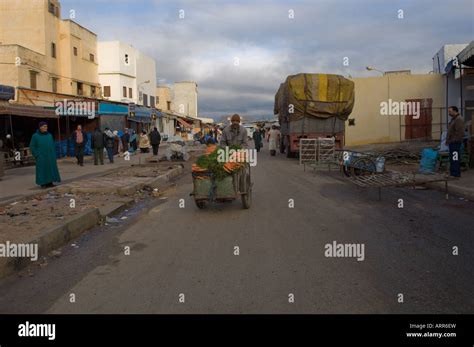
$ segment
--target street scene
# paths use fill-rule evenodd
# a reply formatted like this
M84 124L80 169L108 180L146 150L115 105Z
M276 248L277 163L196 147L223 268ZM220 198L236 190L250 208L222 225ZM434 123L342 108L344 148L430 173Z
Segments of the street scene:
M432 4L422 0L373 3L369 1L213 2L30 0L0 1L0 315L115 314L287 314L345 315L414 314L458 315L474 313L474 122L474 3L469 0ZM449 325L441 332L408 326L402 332L405 339L443 338L447 345L456 340L456 330ZM20 337L43 336L27 321L14 332Z

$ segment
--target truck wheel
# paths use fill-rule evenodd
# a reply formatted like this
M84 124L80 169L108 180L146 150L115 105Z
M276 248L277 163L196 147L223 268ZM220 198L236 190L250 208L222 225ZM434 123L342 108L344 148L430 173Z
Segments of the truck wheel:
M195 200L196 206L200 209L204 209L206 207L207 203L207 201L205 200Z

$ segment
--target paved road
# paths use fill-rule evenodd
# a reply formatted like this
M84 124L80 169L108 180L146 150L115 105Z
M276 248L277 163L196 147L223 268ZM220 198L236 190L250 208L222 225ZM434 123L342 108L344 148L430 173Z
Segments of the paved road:
M191 189L190 175L181 178L176 188L164 202L150 208L137 208L124 225L97 228L78 241L79 249L65 247L61 257L52 261L45 267L33 270L34 276L19 278L15 276L0 281L0 312L97 313L474 313L474 271L472 213L474 203L457 199L445 200L442 193L429 190L392 189L384 191L382 202L377 201L377 192L361 190L340 178L337 173L311 173L303 171L296 161L280 156L273 158L266 151L258 157L258 164L253 173L254 182L253 205L250 210L243 210L239 202L215 205L206 210L198 210L189 196ZM325 257L325 245L334 243L364 243L364 259ZM404 199L404 209L397 208L399 198ZM123 251L126 246L131 246L131 255L125 255ZM452 255L453 246L459 247L459 256ZM69 303L70 293L75 294L76 303ZM179 208L180 199L185 199L185 208ZM289 208L289 199L294 199L294 208ZM289 294L294 294L294 302L289 302ZM180 294L184 294L184 303L179 302ZM239 255L234 255L235 247L239 247ZM399 294L403 294L403 303L399 303Z

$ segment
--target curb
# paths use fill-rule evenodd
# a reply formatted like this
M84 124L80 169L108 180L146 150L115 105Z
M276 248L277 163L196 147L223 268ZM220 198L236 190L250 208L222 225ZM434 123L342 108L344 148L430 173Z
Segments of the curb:
M46 230L37 238L27 242L20 242L23 244L38 244L38 258L36 262L38 262L41 257L46 256L49 252L62 246L71 240L73 240L84 232L98 224L100 220L99 208L94 208L85 211L67 220L62 224ZM3 257L0 260L0 278L4 277L16 271L18 271L34 263L28 257L13 257L9 258Z
M469 189L463 188L457 187L459 186L451 185L449 181L448 184L448 194L451 195L455 195L463 197L468 199L469 200L474 201L474 189ZM445 192L445 187L444 183L428 183L425 185L429 188L440 191Z
M61 247L82 234L86 231L96 226L108 216L115 214L128 207L134 203L134 199L127 199L124 201L112 203L101 208L95 208L87 210L76 215L65 221L60 225L48 229L41 233L41 235L35 239L27 242L17 242L24 244L38 244L38 258L36 262L32 262L30 258L24 257L0 257L0 278L5 277L28 266L38 262L40 258L47 255L51 251ZM153 188L162 187L172 179L180 175L185 170L182 165L170 170L165 174L159 176L149 183L142 183L123 189L133 193L147 185ZM23 195L22 199L26 198Z

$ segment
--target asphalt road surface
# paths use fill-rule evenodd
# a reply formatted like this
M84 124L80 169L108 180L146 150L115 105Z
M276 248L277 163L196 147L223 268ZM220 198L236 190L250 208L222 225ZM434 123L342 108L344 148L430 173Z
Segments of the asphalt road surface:
M472 215L474 203L456 198L445 200L442 192L430 190L385 189L379 202L376 191L360 189L340 177L338 172L306 173L296 160L279 155L271 158L265 149L258 157L258 165L251 171L254 184L252 208L243 210L240 201L215 205L200 211L189 195L193 187L189 173L178 180L176 188L167 194L167 198L152 206L139 206L128 213L128 218L123 222L96 228L77 241L78 248L65 246L59 259L49 259L46 266L32 268L32 274L21 277L14 275L0 281L0 313L474 313L474 271ZM364 257L326 257L326 244L363 244ZM398 208L399 199L403 199L404 207ZM458 255L453 255L453 247L458 247ZM130 255L125 254L126 247L130 247ZM184 198L184 209L179 203Z

